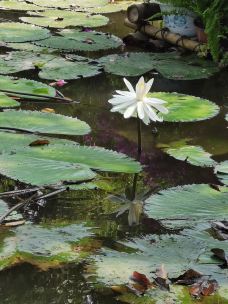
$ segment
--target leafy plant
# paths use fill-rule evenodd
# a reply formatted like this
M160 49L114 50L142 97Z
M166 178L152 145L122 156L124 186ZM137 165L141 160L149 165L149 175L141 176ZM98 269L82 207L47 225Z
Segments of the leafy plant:
M173 6L186 8L192 11L196 14L202 19L204 27L205 27L205 31L208 37L208 47L215 62L222 58L221 43L221 39L227 36L227 28L225 24L225 17L228 12L228 5L226 0L162 0L159 2L175 5Z

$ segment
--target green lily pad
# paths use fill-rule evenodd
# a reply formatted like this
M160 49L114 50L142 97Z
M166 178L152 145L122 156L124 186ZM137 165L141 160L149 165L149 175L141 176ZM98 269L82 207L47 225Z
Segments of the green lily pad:
M92 61L84 57L79 57L78 55L78 61L73 61L67 60L63 58L56 58L50 61L41 68L42 69L39 73L39 77L45 79L56 79L54 80L63 79L68 80L95 76L101 73L100 66Z
M3 108L7 108L20 106L20 103L15 100L16 99L11 98L3 93L1 91L0 94L0 109Z
M171 156L179 160L185 161L191 164L196 166L207 167L212 167L217 163L211 158L211 154L207 152L201 147L199 146L185 145L183 146L177 147L173 147L165 148L166 153L167 153Z
M36 16L32 17L19 17L23 22L32 24L44 27L57 28L63 28L71 26L78 27L76 26L91 27L98 27L106 25L109 21L109 19L102 15L91 15L87 13L73 11L61 10L47 10L34 14L33 12L29 13Z
M228 161L224 161L222 162L215 167L215 174L216 174L218 178L223 184L228 186Z
M58 49L68 51L92 51L105 50L115 48L117 48L122 45L122 40L117 37L113 35L109 35L104 33L93 31L88 32L70 29L59 32L62 36L53 36L47 39L40 41L35 44L44 47L49 47L54 49Z
M200 59L195 56L186 57L180 56L175 53L140 53L131 53L117 54L105 56L100 59L101 64L103 64L105 71L112 74L123 76L139 76L144 74L150 71L155 70L160 73L164 77L169 79L182 80L188 80L208 78L220 70L218 68L214 63L210 62Z
M170 122L186 122L199 121L211 118L215 116L219 113L219 107L214 103L208 100L193 96L176 93L157 92L148 94L149 97L153 97L162 99L167 102L166 106L170 112L163 116L164 120Z
M70 141L50 138L48 146L39 146L29 147L30 143L44 138L33 135L17 134L4 132L0 132L0 140L2 140L0 151L0 161L2 164L0 171L1 174L13 179L29 184L36 185L62 184L62 182L72 181L75 182L88 181L94 179L96 175L93 170L130 173L138 173L141 169L140 164L123 154L97 147L84 147ZM78 190L85 189L93 189L99 186L100 182L96 180L89 184L78 185L70 187L70 189ZM103 183L102 188L108 185Z
M32 53L24 51L14 51L5 55L0 55L0 74L11 74L19 72L26 70L34 69L37 67L35 66L41 67L46 63L50 61L56 57L54 55L46 54L40 54Z
M90 253L82 250L78 252L74 249L80 242L84 238L92 236L91 229L86 227L82 224L74 224L63 227L52 227L51 225L44 227L37 225L32 225L28 224L28 225L21 226L14 229L10 229L8 233L0 230L0 271L8 267L25 262L30 263L39 267L42 269L59 266L65 263L74 262L79 262Z
M28 43L6 43L4 46L8 48L14 49L15 50L19 50L29 52L35 52L41 54L47 54L57 52L55 49L53 49L45 47L41 47L32 43L26 42Z
M47 38L51 35L50 34L49 30L35 26L21 23L17 22L3 22L1 23L0 24L0 41L5 42L26 42L39 40Z
M81 7L94 7L101 6L107 4L108 0L63 0L65 1L59 0L53 0L49 2L48 2L45 0L29 0L27 1L35 4L41 6L56 8L62 8Z
M30 11L34 10L35 11L41 10L44 8L29 3L25 1L15 0L4 0L0 2L0 8L4 10L19 11L26 11L30 10Z
M14 128L31 132L53 134L79 135L83 135L90 132L90 127L84 122L76 118L69 117L58 114L50 113L46 113L35 111L15 111L11 110L13 111L8 111L0 113L0 128L5 128L10 129Z
M228 188L218 186L217 190L205 184L200 184L196 185L188 185L175 187L161 191L157 194L153 195L146 200L145 211L148 216L158 220L165 221L169 220L173 225L188 226L194 225L194 223L212 220L221 220L227 218L228 214L228 203L227 198L228 192Z
M104 14L113 13L122 11L126 11L129 6L133 4L140 3L142 2L140 1L128 1L130 0L125 1L121 0L123 1L116 1L113 3L109 2L105 5L92 7L86 8L86 11L91 12L89 13L100 14L98 13Z
M15 92L18 92L18 94L15 93L14 96L19 96L24 98L33 99L42 99L42 97L36 97L27 95L23 95L23 93L29 94L29 93L33 94L42 95L53 97L56 95L56 91L54 88L43 83L27 79L17 78L13 78L5 76L0 76L0 90L7 90Z
M48 140L49 144L49 145L62 144L62 145L71 144L72 146L77 145L78 145L78 143L70 141L71 140L61 139L50 137L38 136L33 134L17 133L13 131L0 131L0 140L1 144L0 149L0 153L6 153L12 154L16 151L27 147L32 143L36 141L43 140Z

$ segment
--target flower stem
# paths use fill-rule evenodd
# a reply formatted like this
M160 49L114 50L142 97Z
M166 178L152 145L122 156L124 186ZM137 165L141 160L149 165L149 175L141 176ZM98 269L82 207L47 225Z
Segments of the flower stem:
M137 115L137 126L138 140L137 157L137 161L140 161L141 157L142 149L142 144L141 127L141 121L139 117ZM133 180L132 193L132 200L134 200L136 196L137 184L138 179L138 175L137 172L134 176Z

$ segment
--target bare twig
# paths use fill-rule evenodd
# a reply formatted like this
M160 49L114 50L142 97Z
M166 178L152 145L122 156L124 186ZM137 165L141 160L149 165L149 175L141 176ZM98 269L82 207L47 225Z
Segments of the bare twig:
M43 195L44 194L37 196L37 193L34 194L29 198L21 202L14 206L10 209L4 214L0 217L0 225L4 221L6 217L10 215L13 211L17 210L29 203L36 203L40 200L42 199L46 199L61 193L65 191L66 191L66 187L62 187L62 188L56 190L50 193Z
M15 190L6 192L0 193L0 198L4 198L13 197L19 195L23 195L35 192L42 189L43 188L31 188L19 190Z
M20 92L9 90L0 89L0 92L3 92L11 96L17 95L22 96L28 96L42 98L47 99L51 99L56 100L63 101L67 103L80 103L77 101L73 101L70 99L69 99L62 97L54 97L46 95L36 94L21 92Z

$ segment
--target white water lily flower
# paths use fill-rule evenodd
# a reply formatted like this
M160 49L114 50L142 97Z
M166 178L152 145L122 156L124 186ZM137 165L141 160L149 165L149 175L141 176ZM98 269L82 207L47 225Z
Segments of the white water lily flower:
M147 83L144 81L144 77L141 77L136 85L135 91L131 83L127 79L123 79L129 91L124 91L116 90L118 95L113 95L113 98L107 101L113 105L112 112L119 112L123 114L126 119L137 115L147 126L151 121L163 121L163 119L157 115L160 111L163 115L168 113L168 109L162 105L166 103L166 101L157 98L147 97L147 93L148 94L153 84L154 79L149 80Z

